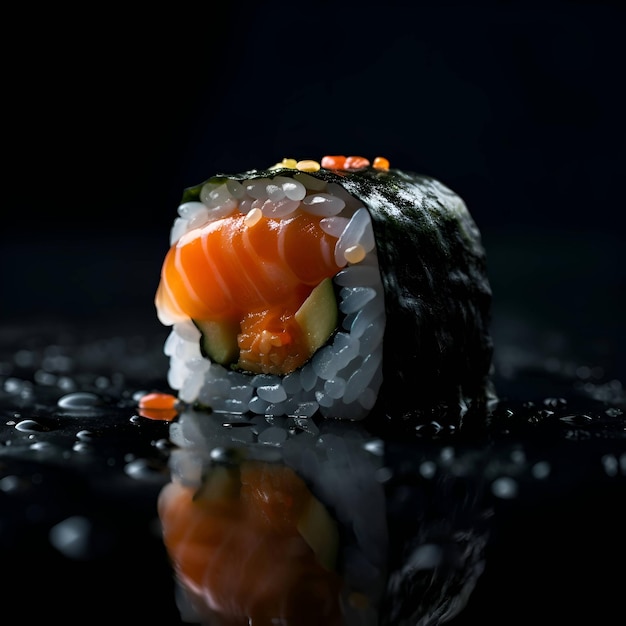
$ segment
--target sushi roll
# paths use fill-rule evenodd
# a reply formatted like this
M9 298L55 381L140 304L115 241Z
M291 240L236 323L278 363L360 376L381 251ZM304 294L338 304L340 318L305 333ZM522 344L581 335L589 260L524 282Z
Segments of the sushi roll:
M492 344L489 330L491 294L480 233L461 197L431 177L390 168L386 159L378 158L371 163L362 157L324 157L321 162L286 159L268 168L231 175L218 174L184 192L173 227L155 298L158 320L172 328L163 348L169 359L168 382L182 402L216 411L262 415L360 420L373 416L400 417L427 414L441 405L461 414L471 406L482 406L495 396L490 379Z

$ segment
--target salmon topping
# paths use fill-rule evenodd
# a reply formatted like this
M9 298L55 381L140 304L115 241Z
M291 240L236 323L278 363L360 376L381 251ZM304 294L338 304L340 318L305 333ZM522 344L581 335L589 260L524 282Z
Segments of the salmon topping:
M234 350L226 350L229 362L222 364L257 373L285 374L300 367L312 356L305 332L294 316L319 282L335 275L341 268L335 263L334 252L337 239L320 228L321 217L297 210L287 218L276 219L263 216L253 220L239 212L210 222L185 234L168 251L163 264L156 300L157 305L172 322L193 319L201 329L206 322L214 323L227 334L236 334L230 343L238 345Z

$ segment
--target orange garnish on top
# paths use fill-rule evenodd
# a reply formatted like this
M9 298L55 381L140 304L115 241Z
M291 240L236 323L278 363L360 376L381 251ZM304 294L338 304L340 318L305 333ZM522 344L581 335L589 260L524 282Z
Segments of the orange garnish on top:
M321 167L328 169L345 169L346 156L324 156L321 161Z
M322 158L321 163L321 167L334 170L353 170L362 169L370 166L370 161L364 157L358 156L328 155ZM389 160L383 157L376 157L372 165L374 169L385 171L389 170L390 166Z
M373 167L374 169L385 170L385 171L389 170L390 166L389 160L384 157L376 157L373 163Z
M344 166L345 169L359 169L367 167L371 164L366 158L358 156L350 156L346 158Z

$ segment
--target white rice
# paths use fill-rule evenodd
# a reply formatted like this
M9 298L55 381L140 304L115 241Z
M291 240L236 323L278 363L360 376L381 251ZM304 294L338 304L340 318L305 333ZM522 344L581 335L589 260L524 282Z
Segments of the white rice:
M336 262L342 269L333 279L338 289L341 328L301 369L285 376L271 375L253 375L230 370L202 356L200 349L200 333L191 320L174 324L163 350L170 360L168 382L184 403L200 403L216 412L247 413L270 416L309 417L318 412L328 418L358 420L365 418L376 401L382 381L382 353L385 322L384 292L380 275L371 218L366 208L339 185L325 182L304 173L298 173L293 177L262 178L241 182L230 180L220 184L206 183L200 194L201 202L188 202L180 205L171 232L171 245L179 240L184 234L209 222L238 212L246 214L257 208L267 217L284 218L297 209L322 217L321 228L338 238L334 252Z

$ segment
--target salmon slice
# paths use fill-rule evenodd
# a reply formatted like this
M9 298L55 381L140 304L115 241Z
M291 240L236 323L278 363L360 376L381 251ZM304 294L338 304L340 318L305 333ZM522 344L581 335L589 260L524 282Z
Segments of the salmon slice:
M209 223L184 235L169 249L163 264L155 301L160 320L168 325L189 319L194 320L201 329L205 326L221 329L226 335L237 334L230 341L236 348L227 351L229 361L223 364L258 373L285 374L300 367L313 355L295 314L316 287L325 279L332 278L341 268L336 264L334 253L337 238L323 231L320 225L321 217L297 210L287 218L275 219L264 216L257 220L247 220L246 215L238 213Z

